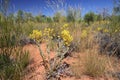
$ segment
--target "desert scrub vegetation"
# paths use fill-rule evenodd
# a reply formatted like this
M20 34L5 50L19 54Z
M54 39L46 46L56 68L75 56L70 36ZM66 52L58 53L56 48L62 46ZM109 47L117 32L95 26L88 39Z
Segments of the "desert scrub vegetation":
M4 3L0 6L3 7L3 11L1 12L0 13L0 79L3 80L21 80L24 74L23 72L27 65L28 65L29 61L29 55L27 51L23 51L21 46L20 45L20 40L22 36L22 32L23 30L21 26L20 28L21 24L14 23L14 20L11 14L8 18L8 16L6 16L6 13L7 7L6 7L8 2L7 1L7 0L5 1L7 2L2 2Z
M5 48L0 51L0 78L3 80L11 79L12 80L17 80L15 79L20 80L21 79L24 73L23 72L23 71L28 64L29 63L29 59L28 52L24 52L20 50L22 49L16 47L13 47L9 48Z
M7 21L6 22L5 26L3 23L2 26L3 27L0 34L0 78L3 80L11 79L12 80L20 80L22 75L23 75L23 71L29 62L28 60L29 60L28 52L25 52L21 49L23 48L19 46L19 39L20 41L18 34L16 34L20 32L18 31L17 33L14 31L8 28ZM12 28L12 24L10 24L11 26Z
M20 34L22 29L21 29L17 27L10 21L9 21L5 18L4 20L6 21L1 22L0 29L1 27L0 32L0 79L3 80L9 80L7 79L14 80L20 80L23 75L23 71L28 64L29 62L29 58L27 50L25 53L22 49L22 47L21 47L19 42L20 40L21 35Z
M82 75L86 75L94 77L106 77L111 76L108 74L119 76L116 71L120 71L118 67L119 67L120 49L120 25L119 20L120 22L119 5L120 3L116 4L115 5L113 9L114 13L110 14L108 13L106 9L103 9L104 12L100 13L96 13L91 11L87 13L82 17L81 15L82 11L81 12L80 7L72 7L72 6L65 8L62 13L62 11L58 9L52 9L57 10L54 15L49 17L45 15L41 14L37 15L34 15L31 13L20 10L16 13L7 14L7 9L9 5L9 0L5 0L5 1L2 0L2 5L0 5L2 9L2 11L0 11L0 79L5 80L21 80L25 75L24 71L27 66L28 64L29 66L29 52L25 51L23 51L23 47L28 44L33 44L38 46L40 55L42 57L43 65L46 71L46 78L47 80L54 79L60 79L61 74L64 72L64 68L68 67L72 67L71 68L73 75L80 78ZM70 58L76 56L74 55L78 55L77 60L74 64L70 65L62 61L70 56ZM48 4L51 5L56 5L53 7L57 8L60 7L59 4L64 6L64 3L60 2L61 0L57 3L56 1ZM44 42L46 45L46 49L47 57L45 54L41 46ZM51 51L55 52L55 57L51 59L50 57L50 53ZM115 62L113 58L110 57L114 57L116 60ZM67 13L64 16L63 12Z
M85 53L80 53L75 55L78 56L74 58L77 58L74 60L76 60L74 64L71 64L71 69L73 73L74 76L76 76L76 78L80 78L84 75L87 75L92 77L96 79L96 78L99 79L100 77L104 77L106 79L110 79L108 78L115 80L113 79L118 80L118 75L116 74L116 70L119 70L119 65L118 61L119 62L115 57L111 57L104 55L99 55L98 52L97 54L95 50L89 50L89 51Z

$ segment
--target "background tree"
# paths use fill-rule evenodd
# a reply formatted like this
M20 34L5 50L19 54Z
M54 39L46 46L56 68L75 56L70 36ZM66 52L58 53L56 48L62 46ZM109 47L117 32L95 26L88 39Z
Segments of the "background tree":
M120 31L120 0L114 0L113 15L112 13L111 21L111 25L110 25L112 33L116 31L116 30L119 31Z
M15 17L13 13L10 13L7 17L7 19L10 23L11 21L11 24L14 24L15 22Z
M102 20L102 16L99 14L97 14L96 17L96 21L101 21Z
M47 17L47 22L49 23L53 22L52 18L51 17Z
M42 15L38 14L40 15L35 16L35 18L34 18L36 22L40 22L40 16Z
M25 21L33 21L33 17L31 13L29 13L25 12L24 15Z
M67 21L70 22L75 22L80 20L81 18L81 12L79 8L75 8L69 7L67 11Z
M47 16L45 15L41 15L40 18L40 22L47 22Z
M60 22L61 14L60 12L56 12L53 18L54 22Z
M107 8L103 8L101 11L101 15L103 20L109 20L110 18L109 10Z
M120 0L114 0L114 4L113 13L115 15L120 15Z
M44 22L47 22L47 16L45 15L40 14L36 16L35 17L35 21L38 22L42 22L40 23Z
M7 16L7 12L10 0L0 0L0 12L5 16Z
M17 19L18 24L19 23L23 23L24 21L24 12L21 10L20 9L17 13L17 18L16 16Z
M84 19L84 21L88 23L89 26L90 22L94 22L95 20L95 14L92 12L87 12L89 13L85 14Z

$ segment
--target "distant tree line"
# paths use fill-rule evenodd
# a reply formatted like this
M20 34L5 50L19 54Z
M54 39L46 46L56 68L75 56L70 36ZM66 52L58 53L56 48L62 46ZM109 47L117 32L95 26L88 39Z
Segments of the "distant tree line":
M82 17L81 18L81 13L82 13L80 9L78 8L69 7L66 11L66 15L63 15L62 12L58 11L55 13L53 17L48 16L40 14L35 16L32 15L32 13L21 11L23 10L19 10L16 15L12 13L11 12L8 16L7 13L7 11L9 0L4 0L3 4L2 2L1 5L0 14L0 18L4 18L4 16L7 16L7 20L8 19L11 21L15 20L14 21L14 22L19 23L23 23L28 21L41 22L49 22L47 23L56 22L83 22L83 21L87 23L89 25L91 22L105 20L111 20L112 18L116 19L116 17L119 22L120 18L120 17L117 16L120 16L120 0L114 0L114 2L113 13L111 14L109 14L109 10L105 8L103 8L103 10L98 13L93 12L91 11L87 13ZM3 6L3 10L2 8Z

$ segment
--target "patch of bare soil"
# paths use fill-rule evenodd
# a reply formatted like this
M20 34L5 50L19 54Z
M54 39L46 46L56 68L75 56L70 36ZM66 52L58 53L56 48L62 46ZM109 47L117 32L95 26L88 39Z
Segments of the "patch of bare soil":
M24 50L25 50L29 51L30 63L27 67L25 71L25 75L24 80L45 80L45 70L42 62L42 58L41 58L39 50L37 46L35 45L30 44L25 46L24 45ZM44 43L45 44L41 44L41 48L46 57L48 56L46 50L46 44ZM50 54L50 58L53 58L54 56L54 52L51 52Z

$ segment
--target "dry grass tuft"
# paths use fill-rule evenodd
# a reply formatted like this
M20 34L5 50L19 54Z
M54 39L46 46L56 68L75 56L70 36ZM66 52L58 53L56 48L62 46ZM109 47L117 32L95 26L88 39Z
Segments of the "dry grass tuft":
M104 75L107 71L107 67L108 59L106 56L100 55L98 53L92 52L90 52L86 54L85 59L84 67L85 69L84 73L91 76L96 77Z
M86 75L97 78L98 77L102 77L111 78L109 77L113 78L113 76L109 74L106 73L111 72L115 72L116 69L119 70L117 69L118 67L119 66L115 67L115 65L116 65L118 64L114 61L117 61L112 58L114 57L110 57L106 55L102 55L98 54L96 50L88 50L87 52L83 53L76 54L78 55L77 60L74 64L71 65L71 69L72 69L74 75L78 78L79 78L83 75ZM113 65L111 64L114 64L114 66Z

